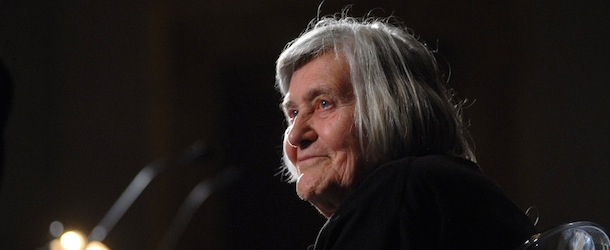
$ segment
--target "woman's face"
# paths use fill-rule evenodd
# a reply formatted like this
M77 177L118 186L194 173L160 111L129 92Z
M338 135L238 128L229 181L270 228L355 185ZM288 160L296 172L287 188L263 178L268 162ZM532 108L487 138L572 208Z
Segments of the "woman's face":
M353 126L354 118L355 99L350 81L348 65L343 57L330 53L326 53L308 62L293 73L288 91L283 103L284 111L289 122L284 142L284 149L289 160L296 166L298 177L296 188L297 193L301 199L309 201L326 217L330 217L341 204L349 193L355 182L361 176L360 150Z

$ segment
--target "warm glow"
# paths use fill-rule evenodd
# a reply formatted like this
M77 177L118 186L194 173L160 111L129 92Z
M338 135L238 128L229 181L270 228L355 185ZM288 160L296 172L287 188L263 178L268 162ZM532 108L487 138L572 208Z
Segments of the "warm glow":
M75 231L68 231L62 235L60 239L61 245L65 250L82 250L85 244L85 238L83 234L79 232Z
M64 249L61 245L61 243L59 239L56 239L52 240L49 244L49 250L64 250Z
M98 241L91 241L93 242L89 242L86 247L85 250L109 250L109 248L102 243Z

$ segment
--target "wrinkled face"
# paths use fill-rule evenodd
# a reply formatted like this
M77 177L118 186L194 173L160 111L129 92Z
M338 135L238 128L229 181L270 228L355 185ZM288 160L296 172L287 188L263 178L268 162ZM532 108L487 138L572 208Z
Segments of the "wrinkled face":
M283 104L285 113L289 122L284 142L284 149L289 160L296 166L298 174L296 190L299 197L310 202L326 217L330 217L340 205L349 193L355 182L361 175L359 159L360 151L353 128L355 101L349 75L349 68L343 57L330 53L326 53L312 60L294 72L290 81L289 89Z

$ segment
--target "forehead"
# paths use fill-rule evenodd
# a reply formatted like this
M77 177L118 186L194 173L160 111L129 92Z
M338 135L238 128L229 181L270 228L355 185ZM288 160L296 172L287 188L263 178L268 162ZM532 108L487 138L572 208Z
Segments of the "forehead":
M350 77L348 64L343 56L332 53L326 53L317 57L306 63L296 70L292 75L287 93L284 98L284 103L289 103L301 101L314 97L321 94L347 95L352 93L351 88Z

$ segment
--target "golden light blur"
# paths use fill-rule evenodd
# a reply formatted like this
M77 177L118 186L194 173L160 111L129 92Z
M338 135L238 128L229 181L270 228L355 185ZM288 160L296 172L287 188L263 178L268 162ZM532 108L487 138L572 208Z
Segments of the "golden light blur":
M98 241L92 241L87 244L85 250L109 250L109 248L105 245L102 243Z
M66 250L82 250L86 243L85 236L81 233L77 231L66 231L60 238L61 246Z
M94 241L88 242L87 241L83 233L74 230L72 231L68 231L64 233L57 239L52 240L49 244L49 250L110 250L106 245L98 241Z

